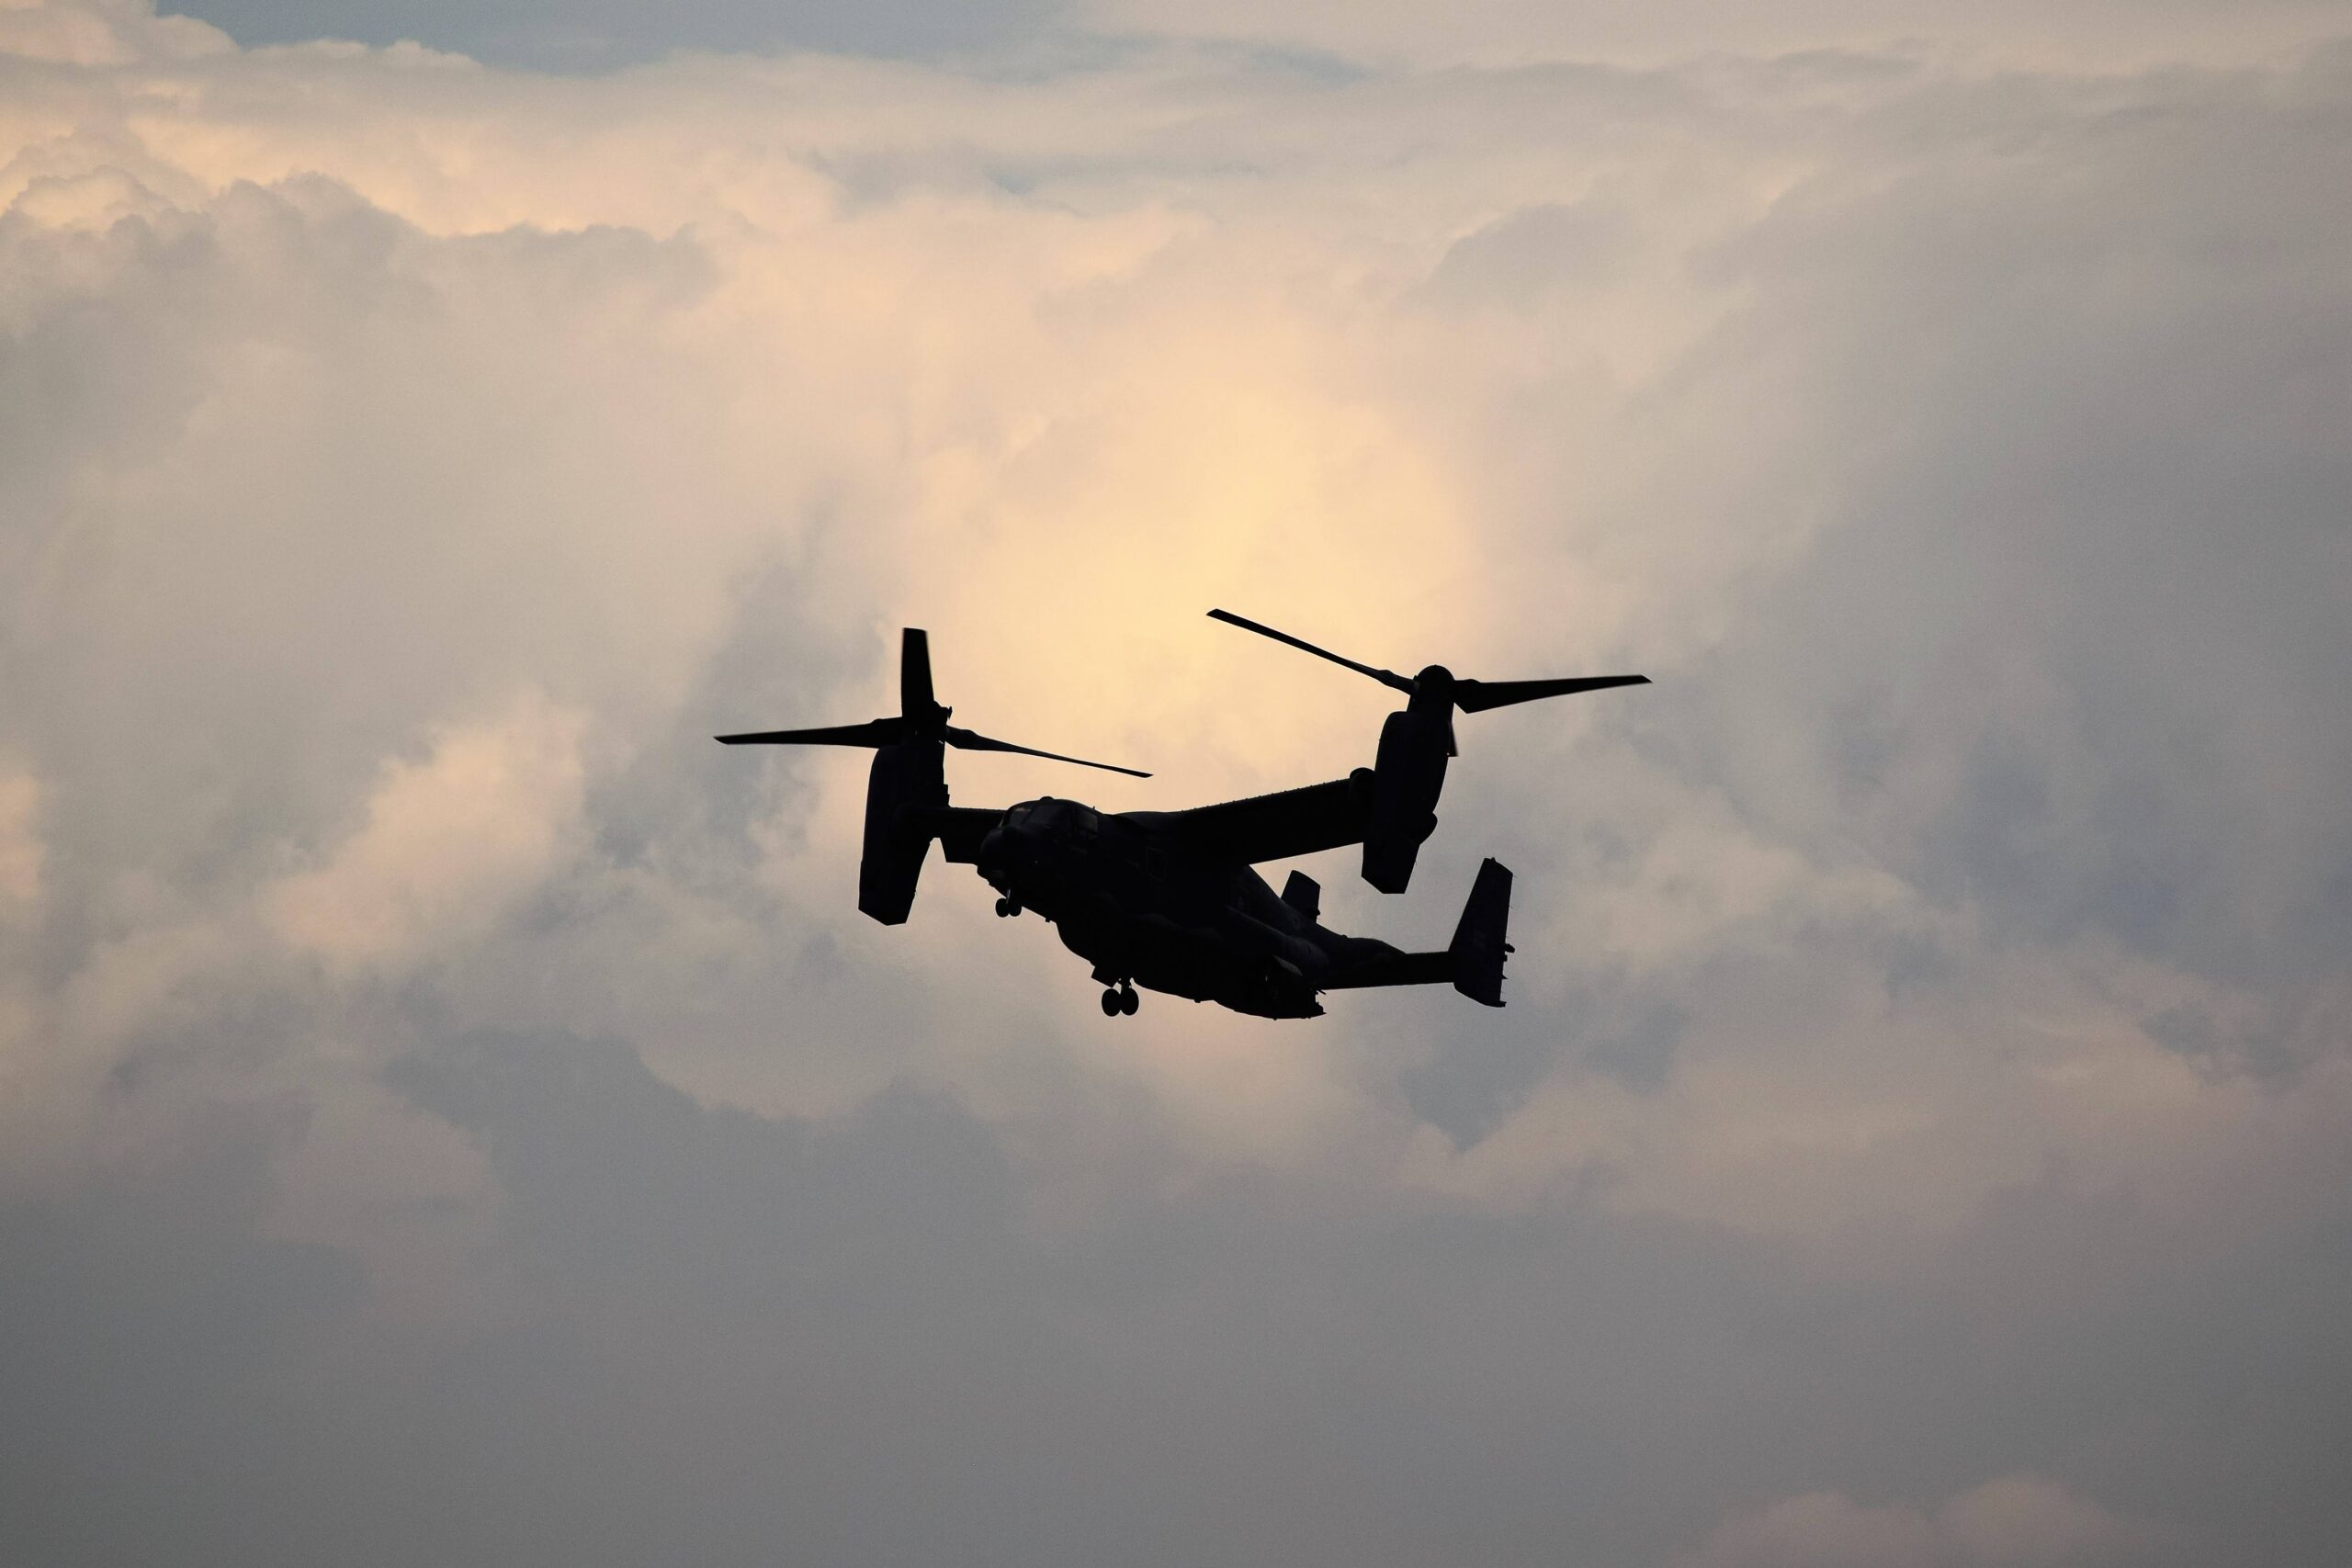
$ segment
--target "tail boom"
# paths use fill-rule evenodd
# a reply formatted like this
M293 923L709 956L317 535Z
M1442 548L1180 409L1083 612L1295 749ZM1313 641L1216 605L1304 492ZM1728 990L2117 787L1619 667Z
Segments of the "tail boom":
M1512 949L1506 939L1512 874L1498 862L1491 858L1483 862L1448 950L1430 952L1403 952L1380 942L1365 942L1354 949L1354 959L1326 973L1317 982L1324 990L1447 983L1470 998L1488 1007L1503 1007L1500 990L1505 962Z

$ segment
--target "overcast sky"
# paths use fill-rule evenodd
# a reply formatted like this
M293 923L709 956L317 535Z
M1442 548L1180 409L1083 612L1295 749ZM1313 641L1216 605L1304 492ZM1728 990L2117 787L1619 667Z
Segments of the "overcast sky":
M49 1564L907 1564L1645 1568L2337 1568L2352 1551L2352 13L2320 4L1301 4L297 5L4 0L0 42L0 1560ZM1389 693L1202 618L1221 604L1384 665L1515 676L1643 671L1656 686L1474 716L1412 892L1383 898L1340 853L1311 860L1333 924L1417 946L1442 942L1482 855L1519 872L1507 1011L1443 995L1337 995L1323 1021L1270 1024L1159 997L1106 1021L1082 964L935 859L903 929L854 913L862 756L724 750L708 735L886 712L899 626L931 628L942 698L986 731L1153 770L1143 783L987 755L950 762L960 804L1074 792L1113 809L1163 808L1330 777L1369 761Z

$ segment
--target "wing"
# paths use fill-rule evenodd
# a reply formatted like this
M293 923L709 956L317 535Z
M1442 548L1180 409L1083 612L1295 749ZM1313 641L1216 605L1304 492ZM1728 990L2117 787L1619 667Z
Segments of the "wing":
M1191 849L1204 856L1247 863L1286 859L1363 841L1367 819L1371 771L1359 769L1351 778L1166 814L1130 814L1156 818L1157 825L1175 834Z
M994 808L976 808L947 807L923 813L920 819L942 845L944 859L951 863L975 863L982 839L1002 819L1003 811Z

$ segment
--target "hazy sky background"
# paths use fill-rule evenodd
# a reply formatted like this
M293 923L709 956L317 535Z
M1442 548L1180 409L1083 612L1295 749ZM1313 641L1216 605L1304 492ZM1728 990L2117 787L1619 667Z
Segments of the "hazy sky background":
M3 4L0 42L0 1559L30 1563L1593 1565L1597 1568L2339 1568L2352 1537L2352 14L2335 4L1355 4L268 5ZM1081 964L934 860L910 925L886 931L853 908L862 756L724 751L714 730L864 718L889 705L897 627L931 628L943 697L989 732L1156 770L1145 784L994 756L950 763L966 805L1059 791L1145 809L1327 778L1369 760L1388 693L1202 618L1222 604L1381 663L1496 676L1645 671L1657 686L1475 717L1411 895L1380 898L1339 854L1313 860L1334 924L1416 944L1442 942L1481 855L1519 871L1508 1011L1443 995L1338 996L1320 1022L1272 1024L1162 998L1105 1021Z

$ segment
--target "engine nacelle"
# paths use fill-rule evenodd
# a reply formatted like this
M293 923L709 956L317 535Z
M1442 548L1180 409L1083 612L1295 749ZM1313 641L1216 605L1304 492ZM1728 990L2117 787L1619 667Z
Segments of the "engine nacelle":
M1450 697L1442 707L1424 702L1417 695L1411 706L1391 715L1384 725L1376 759L1363 853L1363 876L1384 894L1407 891L1420 845L1436 829L1435 807L1442 792L1448 759L1453 750Z
M937 739L915 739L878 749L870 770L859 882L858 908L880 923L893 926L908 919L932 836L928 824L949 804L944 779L944 747Z

